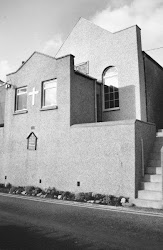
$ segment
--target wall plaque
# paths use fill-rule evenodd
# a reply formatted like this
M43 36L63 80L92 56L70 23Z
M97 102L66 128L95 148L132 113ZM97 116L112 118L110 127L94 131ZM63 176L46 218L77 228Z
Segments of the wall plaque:
M31 132L27 138L27 149L30 150L36 150L37 148L37 139L38 139L36 135L32 132Z

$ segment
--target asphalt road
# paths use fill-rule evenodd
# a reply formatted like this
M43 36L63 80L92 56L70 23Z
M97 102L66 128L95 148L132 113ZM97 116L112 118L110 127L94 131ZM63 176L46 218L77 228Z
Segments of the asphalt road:
M51 204L27 200L8 197L4 197L0 195L0 249L66 249L94 249L152 249L163 249L163 218L155 216L132 214L111 211L99 210L89 208L63 205L61 204Z

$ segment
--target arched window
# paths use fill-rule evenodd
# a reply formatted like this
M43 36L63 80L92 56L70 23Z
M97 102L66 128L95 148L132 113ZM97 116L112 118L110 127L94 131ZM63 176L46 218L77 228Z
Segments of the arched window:
M118 81L118 72L116 67L111 66L104 70L103 77L104 96L104 110L110 110L119 108L119 98Z

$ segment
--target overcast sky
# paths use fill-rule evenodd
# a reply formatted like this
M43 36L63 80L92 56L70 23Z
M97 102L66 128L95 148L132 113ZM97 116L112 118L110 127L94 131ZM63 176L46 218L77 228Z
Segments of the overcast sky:
M59 48L81 16L110 31L113 32L129 27L136 24L141 28L143 50L149 50L154 48L163 47L163 0L0 0L0 79L6 80L5 76L6 74L16 70L21 64L21 62L27 60L30 55L35 51L39 51L54 56ZM149 51L148 54L163 66L163 48L161 49Z

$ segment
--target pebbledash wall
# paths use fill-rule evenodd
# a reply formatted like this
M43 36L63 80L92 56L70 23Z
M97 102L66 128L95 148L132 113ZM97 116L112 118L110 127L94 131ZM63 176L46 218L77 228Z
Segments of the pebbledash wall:
M115 33L112 33L103 29L83 18L80 19L56 55L56 58L67 54L71 54L75 56L75 65L89 61L89 74L98 79L96 80L102 81L102 74L105 68L109 66L115 66L118 71L118 78L120 98L120 109L116 111L103 112L103 121L113 121L120 120L137 119L147 121L146 116L145 87L143 58L141 44L141 34L138 26L133 26ZM128 109L129 105L131 109Z
M144 59L145 80L146 82L146 93L147 113L147 119L148 121L156 124L157 128L163 129L163 115L162 117L163 111L163 68L155 61L148 55L145 53L143 53Z
M4 125L4 116L5 102L5 95L6 91L5 90L5 86L3 82L3 85L0 85L0 127L3 127Z
M77 192L86 191L90 191L116 195L124 195L135 198L141 177L142 155L141 145L142 139L149 146L144 149L144 159L146 164L147 158L155 136L155 125L136 121L137 118L124 121L105 122L95 123L96 118L95 111L95 98L93 98L92 91L95 95L95 86L96 80L90 77L87 77L74 71L74 57L70 55L56 59L35 52L23 66L16 72L9 75L7 80L11 83L13 87L6 90L5 123L4 128L0 128L0 157L1 161L0 182L5 182L5 176L8 177L6 181L16 185L32 185L44 187L53 186L59 189ZM42 81L51 79L57 78L58 89L57 106L52 109L41 109L41 85ZM39 91L35 98L35 105L32 105L32 97L28 95L27 106L27 112L14 113L15 91L15 87L28 86L28 93L34 88ZM75 90L80 93L82 84L87 95L85 107L79 110L74 107L82 105L76 96L75 106L73 106L72 98L75 94ZM33 131L38 138L37 150L33 151L27 149L27 137ZM77 123L82 123L83 120L83 124L71 125ZM80 186L77 186L77 182L80 182ZM149 131L145 135L144 131Z

